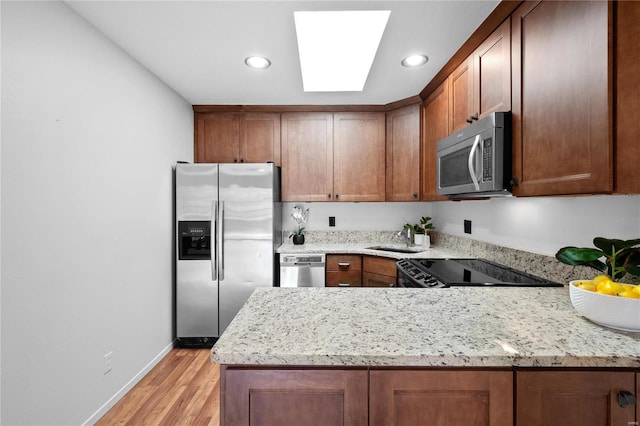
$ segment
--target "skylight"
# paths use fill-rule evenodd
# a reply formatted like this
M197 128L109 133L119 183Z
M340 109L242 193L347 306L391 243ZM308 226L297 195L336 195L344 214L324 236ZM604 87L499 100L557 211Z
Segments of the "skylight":
M303 82L304 92L362 91L364 86L389 17L390 11L302 11L294 12L294 16Z

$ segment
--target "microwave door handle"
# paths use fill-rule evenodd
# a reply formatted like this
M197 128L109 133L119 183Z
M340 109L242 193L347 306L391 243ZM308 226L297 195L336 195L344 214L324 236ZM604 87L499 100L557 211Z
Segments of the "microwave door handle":
M477 135L471 149L468 160L468 169L473 183L476 191L480 190L479 182L477 177L475 173L474 162L475 153L478 148L480 141L480 135Z

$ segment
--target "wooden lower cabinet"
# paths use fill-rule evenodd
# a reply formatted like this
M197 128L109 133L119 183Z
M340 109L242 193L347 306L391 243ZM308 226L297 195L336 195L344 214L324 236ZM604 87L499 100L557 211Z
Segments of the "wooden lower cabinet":
M636 388L636 373L615 371L547 371L533 370L531 371L520 371L516 373L517 391L517 426L551 426L555 425L570 426L619 426L638 425L638 404L622 407L618 404L618 392L627 391L638 396Z
M324 368L302 367L296 368L280 367L221 366L221 425L300 425L337 426L342 425L383 426L629 426L638 424L640 409L638 403L620 406L619 392L627 392L631 399L640 397L640 375L636 370L578 369L574 370L524 369L423 368L329 367Z
M362 256L358 255L340 254L330 254L326 256L326 287L362 287Z
M368 418L368 373L366 369L355 370L343 369L239 369L223 367L221 372L223 379L221 397L221 425L273 426L292 425L325 426L335 425L356 426L366 426Z
M513 424L513 371L443 370L371 370L370 375L370 413L369 426L411 426L418 425L441 426L507 426Z
M362 283L363 287L396 287L397 283L396 264L397 260L382 257L372 256L363 256L363 264Z

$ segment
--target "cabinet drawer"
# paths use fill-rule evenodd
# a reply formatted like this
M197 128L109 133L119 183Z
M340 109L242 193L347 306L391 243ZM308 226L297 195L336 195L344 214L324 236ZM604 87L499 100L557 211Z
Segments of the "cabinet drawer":
M363 270L366 272L370 272L376 274L385 275L395 277L396 275L396 259L390 259L386 258L371 256L365 256L363 260Z
M327 271L326 276L326 287L362 287L362 276L360 270L356 270L354 271L348 271L344 272L336 271Z
M363 287L396 287L396 278L394 275L393 277L385 275L371 273L369 272L363 272Z
M358 255L326 255L326 269L329 271L362 271L362 256Z

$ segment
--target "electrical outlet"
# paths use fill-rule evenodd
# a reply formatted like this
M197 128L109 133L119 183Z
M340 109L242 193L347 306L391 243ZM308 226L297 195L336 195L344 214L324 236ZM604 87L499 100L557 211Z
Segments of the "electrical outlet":
M329 226L331 227L335 227L335 218L334 216L330 216L329 219Z
M112 369L112 361L113 351L110 351L104 355L104 373L105 375L111 371Z
M471 220L464 220L464 233L469 234L473 233L472 232L472 224Z

